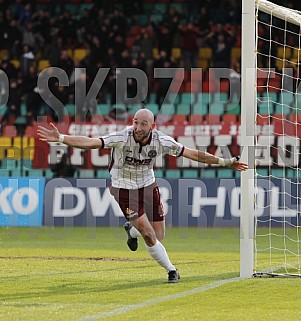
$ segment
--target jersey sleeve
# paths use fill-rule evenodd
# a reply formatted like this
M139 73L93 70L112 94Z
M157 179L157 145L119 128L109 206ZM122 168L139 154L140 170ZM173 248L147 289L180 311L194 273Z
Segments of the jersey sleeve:
M119 146L122 146L127 139L127 132L124 130L122 130L122 131L110 133L99 138L102 140L104 149L115 148Z
M176 141L175 140L175 139L161 132L159 132L159 139L161 144L163 148L163 152L170 155L176 157L181 157L184 150L184 146Z

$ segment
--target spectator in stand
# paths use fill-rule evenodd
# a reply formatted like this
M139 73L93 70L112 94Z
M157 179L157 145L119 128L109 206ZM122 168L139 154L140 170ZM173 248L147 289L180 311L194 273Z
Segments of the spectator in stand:
M64 49L62 49L60 54L60 58L58 62L57 67L63 69L67 74L69 78L72 73L74 68L74 63L72 59L69 55L68 50Z
M198 64L197 65L198 57L198 38L200 34L199 28L195 26L192 22L190 22L185 26L179 26L179 30L181 38L180 39L180 48L181 48L184 61L184 66L185 70L190 71L191 68L196 68Z
M211 23L207 7L203 5L200 8L198 23L199 30L200 34L200 36L198 39L198 43L199 47L203 47L206 46L205 40L207 35L210 33L210 25Z
M64 86L59 86L58 79L55 77L60 76L51 68L49 68L43 72L47 72L48 84L48 89L43 90L43 88L39 88L40 91L43 91L44 95L43 96L43 104L42 102L44 116L49 115L52 121L59 122L64 122L64 107L68 102L68 88L70 87Z
M32 20L32 7L30 3L28 2L23 6L22 2L20 0L19 2L16 6L16 14L20 23L21 26L26 26L28 22L31 22Z
M187 21L196 23L198 19L198 13L200 9L200 4L202 3L198 0L187 0L186 2L187 10L186 8L187 16Z
M58 20L59 30L58 36L62 37L62 39L64 39L65 44L68 48L72 48L76 45L77 41L77 37L78 23L72 14L67 10L65 10Z
M91 121L93 115L95 115L97 106L96 105L95 97L88 100L87 93L89 90L92 83L92 81L91 80L86 73L81 73L79 77L75 82L74 84L77 95L75 98L76 113L76 117L82 122Z
M1 120L1 123L0 130L2 130L3 126L10 123L12 125L15 119L19 116L20 116L20 111L22 99L21 98L21 92L18 83L16 79L12 79L11 81L10 79L9 94L9 98L7 104L6 103L7 108ZM12 123L9 122L11 121Z
M119 10L115 9L113 12L113 14L111 16L111 22L113 27L113 31L118 34L122 37L124 38L126 36L127 26L127 22L125 17L124 16L123 12L122 12Z
M75 166L71 164L71 157L69 153L64 153L59 163L55 164L51 169L53 173L53 178L64 177L74 177L75 174L77 170Z
M27 75L29 72L30 67L35 65L35 56L32 50L29 45L25 44L23 46L23 53L20 58L20 64L21 62L20 68L23 75Z
M40 95L40 92L37 86L38 73L36 67L34 66L30 66L29 68L29 72L23 76L23 86L22 84L23 92L24 96L26 97L25 100L27 111L27 116L26 116L28 124L32 124L33 121L36 121L38 115L40 115L41 109L41 108L43 101Z
M171 6L167 6L167 10L164 15L163 19L164 23L170 30L175 29L176 32L176 30L180 20L181 20L181 16L180 12L177 11L175 7Z
M141 30L141 33L136 39L133 46L136 50L135 56L136 54L136 58L138 58L140 52L140 56L145 60L145 71L148 77L149 83L151 83L153 76L153 42L154 42L153 38L148 31L146 27ZM132 55L134 54L133 52Z
M217 32L211 31L207 37L207 43L212 49L212 62L214 68L229 68L230 66L231 51L234 44L235 44L236 40L235 34L229 29L225 28L221 25L217 25Z
M15 67L10 61L10 56L5 54L0 64L0 69L7 75L8 79L17 79L18 77L18 71Z
M164 100L171 83L172 79L173 78L159 78L155 81L157 81L157 91L156 102L160 107ZM168 57L166 52L164 51L160 51L159 56L159 58L155 61L154 66L154 68L173 68L175 67L175 63L172 58Z
M178 18L176 15L173 20L173 24L171 26L166 22L163 23L162 20L158 26L153 20L151 17L151 24L153 28L155 35L157 39L157 44L159 52L163 51L167 53L167 57L171 57L171 51L172 51L175 34L178 27Z
M19 21L14 18L13 17L10 21L6 16L4 17L3 18L3 23L0 29L0 47L4 49L8 49L10 51L10 55L14 57L19 55L21 48L20 50L21 42L21 31L19 27Z
M240 101L241 95L241 72L240 61L237 59L232 59L230 68L229 77L230 83L229 90L228 94L230 103L237 103Z

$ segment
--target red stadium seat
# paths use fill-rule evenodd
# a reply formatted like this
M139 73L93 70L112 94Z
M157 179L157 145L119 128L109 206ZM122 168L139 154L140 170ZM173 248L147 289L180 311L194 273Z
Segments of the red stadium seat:
M177 114L173 116L173 123L176 125L182 125L187 123L186 115L179 115Z
M206 116L205 114L205 122L209 125L213 125L220 124L221 122L220 115L211 114L207 114Z
M202 125L204 123L203 116L198 114L192 114L189 119L189 124L192 125Z
M237 118L235 114L225 114L223 115L222 116L222 121L225 123L229 123L227 124L235 123L236 125L237 121Z

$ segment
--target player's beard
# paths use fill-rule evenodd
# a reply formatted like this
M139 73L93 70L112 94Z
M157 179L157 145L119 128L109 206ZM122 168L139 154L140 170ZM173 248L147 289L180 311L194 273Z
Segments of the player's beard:
M135 130L134 132L134 136L136 141L140 143L146 143L152 130L151 128L147 133L143 132L144 131L140 132L139 131L139 136L138 134Z

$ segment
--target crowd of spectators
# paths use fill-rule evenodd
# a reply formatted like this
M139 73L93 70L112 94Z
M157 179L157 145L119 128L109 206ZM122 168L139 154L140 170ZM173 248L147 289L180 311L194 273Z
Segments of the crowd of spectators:
M18 117L22 102L26 105L27 123L32 123L39 114L49 114L56 120L60 118L60 104L54 109L53 105L58 101L50 95L48 100L42 99L37 85L39 60L48 60L50 66L62 68L69 77L70 86L59 86L58 80L53 78L49 85L52 93L62 104L75 103L74 89L78 82L85 82L87 92L100 68L110 68L110 71L97 97L99 103L116 103L116 67L141 68L148 76L149 92L157 92L157 103L161 104L171 80L153 80L153 67L183 67L188 71L194 67L198 67L198 53L200 47L211 47L213 55L209 67L230 67L232 63L230 57L231 48L238 42L240 35L241 12L240 1L230 0L190 0L174 3L164 1L163 12L153 2L146 6L146 1L139 0L109 1L105 0L92 2L59 0L53 1L41 1L18 0L13 3L4 0L0 0L0 69L8 76L10 93L6 111L2 117L2 125L8 124L11 117ZM76 48L84 48L88 54L81 60L74 59L73 53ZM84 111L82 117L84 121L87 110L95 108L85 100L77 103L86 105L79 108ZM1 101L6 94L5 78L0 75ZM86 74L76 78L74 67L86 68ZM172 54L173 47L181 48L181 59L175 59ZM128 79L128 88L134 92L136 87L133 79ZM152 48L158 48L158 55L154 57ZM146 17L146 21L141 23L141 17Z

